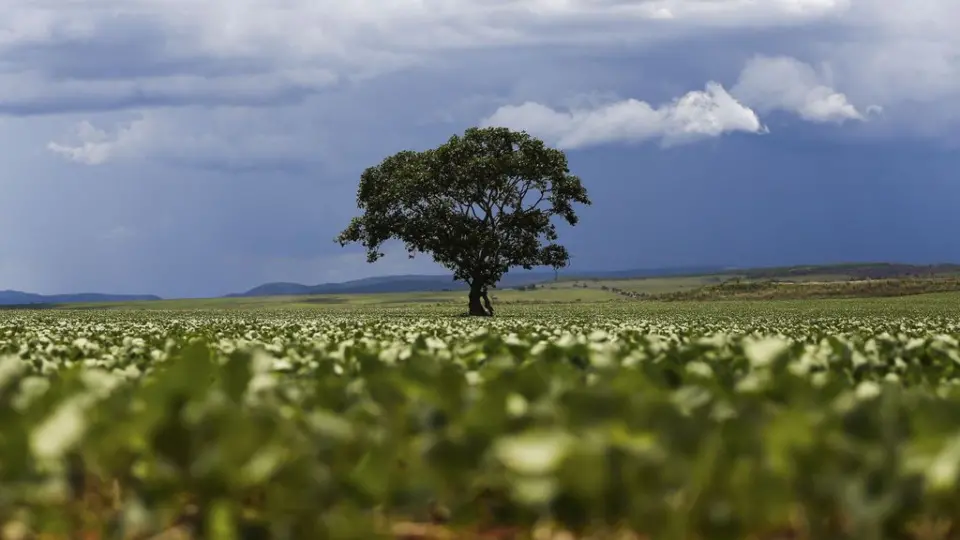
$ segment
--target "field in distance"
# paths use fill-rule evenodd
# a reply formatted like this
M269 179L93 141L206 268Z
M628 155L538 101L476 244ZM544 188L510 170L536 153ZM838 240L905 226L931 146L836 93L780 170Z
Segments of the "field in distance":
M810 266L739 270L703 275L630 278L582 278L562 276L558 279L494 289L492 293L495 306L628 302L635 301L797 300L812 299L889 297L960 292L960 266L950 265L923 266L888 264L852 264L848 265ZM283 296L236 295L221 298L56 304L35 305L34 308L97 309L294 309L307 307L348 309L378 306L389 308L408 306L455 308L466 303L464 290L430 290L421 292L390 292L287 295Z

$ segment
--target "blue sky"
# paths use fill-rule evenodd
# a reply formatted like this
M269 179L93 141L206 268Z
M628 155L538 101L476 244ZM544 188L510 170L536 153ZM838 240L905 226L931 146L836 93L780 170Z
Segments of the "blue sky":
M373 275L441 271L426 256L410 260L400 250L369 266L360 247L341 248L331 240L355 213L355 191L361 170L398 150L429 148L472 125L500 125L526 130L567 151L572 171L581 176L594 201L575 229L561 228L574 269L616 269L699 264L753 265L870 260L917 262L960 261L960 173L960 3L950 0L462 0L8 0L0 17L0 228L0 287L46 293L93 291L200 297L241 291L267 281L329 282Z

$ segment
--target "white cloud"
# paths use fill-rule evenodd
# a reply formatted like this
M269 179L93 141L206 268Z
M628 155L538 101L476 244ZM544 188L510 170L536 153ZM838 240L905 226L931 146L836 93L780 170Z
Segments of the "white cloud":
M731 89L731 93L740 101L763 113L779 110L794 113L805 120L818 123L834 122L841 123L850 120L864 120L865 116L849 102L846 95L830 88L828 74L818 73L810 66L796 59L788 57L769 57L757 56L749 61L742 71L736 85Z
M548 140L560 147L570 149L615 142L641 142L659 138L665 145L678 144L735 132L762 133L766 130L755 113L735 100L720 84L712 82L707 84L704 91L693 91L669 103L655 108L646 102L630 99L591 108L572 109L566 112L558 111L539 103L527 102L518 106L502 106L489 117L480 122L485 126L501 126L524 130Z
M807 41L786 44L791 54L804 55L830 65L833 83L848 97L849 101L863 108L868 118L880 106L883 112L883 122L876 122L868 131L879 136L918 136L942 141L954 137L960 120L960 3L953 0L912 0L906 3L883 0L856 0L835 24L824 28L813 27L815 34Z
M327 157L316 145L321 135L312 130L308 118L297 118L297 109L267 109L223 107L212 110L199 108L140 112L134 120L99 127L86 120L75 125L73 136L65 141L51 141L47 149L69 160L86 165L100 165L115 162L157 159L181 164L204 165L212 164L225 169L302 163Z
M865 120L867 116L850 103L846 96L830 87L830 73L818 73L810 66L793 58L755 56L745 65L736 84L729 93L718 82L707 83L705 91L693 91L672 102L656 108L645 102L631 99L587 107L576 107L564 112L530 101L517 105L502 106L480 123L485 126L496 125L525 130L548 139L563 148L576 148L614 142L641 142L658 138L667 145L689 142L734 132L761 133L767 132L758 115L778 110L793 113L807 121L818 123L842 123L849 120ZM883 109L878 104L867 107L867 114L880 114Z
M123 155L131 148L135 148L144 138L143 120L118 128L115 133L111 134L104 130L96 127L88 121L81 121L75 128L77 142L73 145L52 142L48 143L48 149L72 161L88 165L99 165Z

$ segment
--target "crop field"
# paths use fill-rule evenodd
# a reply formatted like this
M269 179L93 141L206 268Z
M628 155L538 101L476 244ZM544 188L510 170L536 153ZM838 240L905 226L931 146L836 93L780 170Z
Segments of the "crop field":
M909 298L811 302L609 303L506 306L491 319L457 318L455 308L411 305L272 309L116 310L13 310L0 312L0 521L2 538L70 538L361 539L378 538L817 539L958 538L960 520L960 296L946 294Z

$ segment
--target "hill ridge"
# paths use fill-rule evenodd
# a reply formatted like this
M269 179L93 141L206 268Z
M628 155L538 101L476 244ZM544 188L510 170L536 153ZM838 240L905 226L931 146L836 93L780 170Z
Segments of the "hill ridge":
M147 294L119 294L84 292L80 293L70 293L46 295L9 289L0 290L0 305L66 304L73 303L106 302L143 301L162 300L160 296Z

